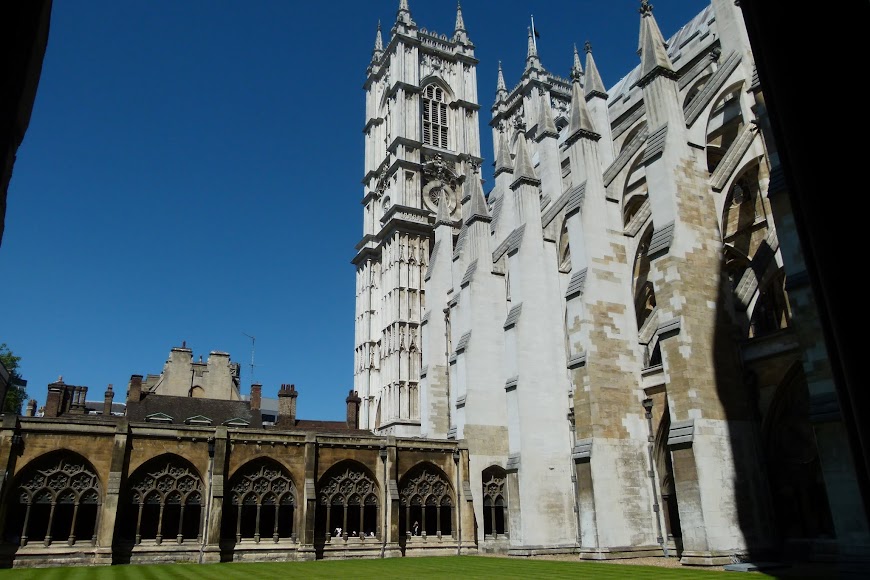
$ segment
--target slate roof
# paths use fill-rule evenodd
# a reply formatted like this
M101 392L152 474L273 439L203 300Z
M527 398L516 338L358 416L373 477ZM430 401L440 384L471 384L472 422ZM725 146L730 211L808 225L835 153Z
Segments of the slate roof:
M251 410L249 401L234 401L149 394L137 402L132 402L127 405L127 416L130 421L144 421L147 416L157 413L162 413L171 417L173 425L184 425L186 419L200 415L212 419L212 426L218 426L229 420L238 419L248 422L249 426L253 428L262 428L262 421L260 412Z

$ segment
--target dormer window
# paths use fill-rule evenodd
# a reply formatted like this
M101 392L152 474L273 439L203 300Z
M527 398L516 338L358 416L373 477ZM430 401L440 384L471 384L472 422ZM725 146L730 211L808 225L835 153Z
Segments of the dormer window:
M445 91L434 84L430 84L424 89L423 96L423 140L425 144L447 149L448 145L447 105Z

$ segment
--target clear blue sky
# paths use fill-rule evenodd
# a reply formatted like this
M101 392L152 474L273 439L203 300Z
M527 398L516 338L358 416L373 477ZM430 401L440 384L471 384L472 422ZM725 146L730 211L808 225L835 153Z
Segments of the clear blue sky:
M254 335L254 380L263 384L263 396L274 397L281 383L294 383L299 391L298 413L303 419L343 419L345 398L353 384L354 246L362 234L364 83L378 20L382 21L386 45L400 0L295 2L279 0L154 0L146 2L107 0L55 0L47 50L30 126L19 152L9 190L6 230L0 248L2 316L0 337L19 357L29 396L44 405L47 385L62 375L66 383L90 387L88 400L99 400L110 382L121 402L131 374L160 373L170 349L185 341L197 356L223 350L242 365L242 393L249 393ZM610 87L637 65L638 0L462 0L463 16L477 55L485 179L491 184L492 147L488 128L498 61L502 60L508 89L516 84L524 67L530 16L539 32L538 51L545 69L568 77L574 46L589 40L605 86ZM408 0L417 25L452 36L456 4L454 0ZM706 6L703 0L654 1L654 15L667 38Z

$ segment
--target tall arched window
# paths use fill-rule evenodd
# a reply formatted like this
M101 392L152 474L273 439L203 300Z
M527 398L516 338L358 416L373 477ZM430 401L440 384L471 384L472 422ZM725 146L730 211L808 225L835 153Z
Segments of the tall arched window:
M22 472L17 490L17 503L13 503L7 518L6 536L9 540L22 546L27 545L28 541L43 541L45 547L59 541L72 545L83 542L95 545L97 528L96 523L101 494L99 481L94 471L82 458L70 455L53 454L35 461Z
M323 478L318 494L318 509L327 535L331 535L334 530L341 528L341 535L379 535L378 498L378 488L373 479L360 465L345 465L332 468Z
M261 538L270 538L276 543L282 538L290 538L294 536L294 520L296 501L296 489L286 470L271 460L259 460L243 467L234 475L230 483L232 509L225 510L225 530L224 537L234 537L237 543L245 539L252 539L259 544Z
M506 471L498 466L493 466L484 470L482 475L484 503L484 536L496 537L500 535L507 535L507 506L505 486L506 478Z
M154 540L161 545L163 538L172 539L178 544L182 544L185 539L199 542L201 538L201 508L203 501L203 483L194 467L181 457L172 456L156 458L137 470L130 478L129 495L130 516L122 522L124 536L134 538L137 545L144 539Z
M432 465L424 465L416 468L405 478L400 486L400 529L403 534L413 534L416 526L421 533L429 535L453 535L453 490L444 474Z
M445 90L431 83L424 89L423 96L423 140L425 144L448 149L448 133L447 106Z

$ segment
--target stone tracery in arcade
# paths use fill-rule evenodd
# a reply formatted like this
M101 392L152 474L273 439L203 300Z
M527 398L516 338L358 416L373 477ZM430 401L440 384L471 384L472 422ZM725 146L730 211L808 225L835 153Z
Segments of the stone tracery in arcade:
M296 538L294 519L296 514L297 496L296 488L285 468L271 460L265 459L254 461L240 468L230 481L230 505L224 510L224 538L234 538L237 543L250 538L256 542L266 539L276 543L281 539Z
M88 463L79 456L62 452L48 455L34 461L23 470L16 489L17 503L13 503L7 516L6 539L23 546L33 541L42 541L46 547L59 541L71 545L86 543L96 545L97 520L101 498L101 489L99 479Z
M379 517L379 489L373 478L367 473L364 467L353 462L345 462L334 467L322 477L318 492L318 527L328 536L332 535L334 530L341 527L342 535L357 536L380 536Z
M484 535L488 537L507 536L508 532L507 504L505 487L506 477L506 471L498 466L493 466L484 470L482 475L483 485L483 513Z
M198 472L187 460L177 456L162 456L151 460L134 472L130 479L127 507L129 517L122 519L122 535L132 539L137 545L143 540L154 540L159 545L166 539L181 544L186 540L200 542L202 537L202 510L204 487Z
M412 534L414 521L419 523L419 534L449 536L453 535L454 499L454 491L444 474L433 465L423 464L415 468L404 478L400 488L400 533L404 536Z

